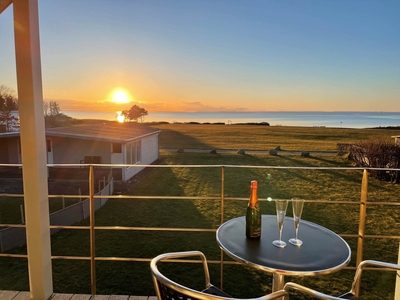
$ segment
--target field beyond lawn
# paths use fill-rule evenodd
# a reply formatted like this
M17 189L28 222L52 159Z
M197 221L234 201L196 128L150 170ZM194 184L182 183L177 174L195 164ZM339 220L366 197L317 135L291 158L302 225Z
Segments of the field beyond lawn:
M164 124L160 125L150 125L151 128L161 130L160 140L159 143L161 148L226 149L267 150L274 149L279 146L282 150L301 151L337 151L337 143L351 144L362 141L380 138L395 142L391 136L400 135L400 130L388 129L359 129L316 127L265 126L255 125L215 125L193 124Z

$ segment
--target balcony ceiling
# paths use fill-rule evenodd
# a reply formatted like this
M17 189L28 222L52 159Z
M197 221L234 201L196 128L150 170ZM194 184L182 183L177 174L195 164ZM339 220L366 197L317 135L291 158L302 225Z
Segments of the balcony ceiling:
M0 15L12 2L12 0L0 0Z

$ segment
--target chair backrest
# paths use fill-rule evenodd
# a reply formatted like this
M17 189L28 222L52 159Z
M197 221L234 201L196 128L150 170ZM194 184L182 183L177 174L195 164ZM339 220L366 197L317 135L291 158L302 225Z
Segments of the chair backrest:
M206 288L210 288L211 284L205 255L199 251L188 251L186 252L178 252L162 254L152 259L150 266L154 285L158 300L232 300L233 298L224 297L210 294L195 290L175 282L168 278L160 272L156 264L162 260L199 256L202 260L205 278L205 284ZM247 299L245 300L261 300L278 299L279 297L283 297L288 294L282 290L271 294L257 298Z
M91 164L92 162L92 156L84 156L84 164Z
M150 266L154 284L158 299L161 300L185 300L189 298L194 300L199 299L213 299L211 296L196 290L187 287L175 282L168 278L160 272L157 265L161 260L165 260L169 259L190 257L197 256L201 258L203 265L207 266L206 261L206 257L202 252L198 251L189 251L187 252L182 252L170 253L162 254L152 259ZM211 285L209 276L208 267L204 267L205 285L207 288ZM207 297L210 296L211 298Z
M92 163L95 164L101 164L101 156L92 156Z

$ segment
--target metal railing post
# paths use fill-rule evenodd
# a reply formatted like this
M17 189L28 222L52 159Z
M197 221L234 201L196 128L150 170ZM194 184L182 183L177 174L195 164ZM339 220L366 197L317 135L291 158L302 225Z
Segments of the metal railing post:
M222 166L221 173L221 222L219 223L223 224L224 220L224 195L225 175L225 171L224 166ZM224 257L224 253L222 249L220 251L220 287L223 291L223 285L224 263L223 265Z
M359 218L358 240L357 247L357 253L356 266L357 266L362 262L363 258L363 242L365 233L366 215L366 210L368 190L368 170L364 169L362 178L361 189L360 209ZM356 295L358 298L360 287L359 283L356 289Z
M400 300L400 270L396 271L396 280L395 291L395 295L394 300ZM398 259L397 263L400 264L400 242L399 245Z
M96 280L95 259L95 234L94 230L95 222L95 214L94 191L94 176L93 167L94 166L90 165L89 174L89 193L90 215L90 254L91 276L91 294L93 297L96 293Z
M23 205L20 205L21 222L23 224L25 224L25 218L24 209Z

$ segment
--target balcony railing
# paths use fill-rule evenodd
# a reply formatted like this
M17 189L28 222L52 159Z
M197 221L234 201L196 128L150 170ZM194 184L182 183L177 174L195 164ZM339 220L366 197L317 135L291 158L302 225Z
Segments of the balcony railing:
M91 291L92 296L97 294L96 279L96 262L101 261L124 262L150 262L152 257L145 258L139 257L112 257L96 256L96 246L95 231L101 230L116 231L156 231L179 232L204 232L215 233L217 228L198 228L178 227L170 228L164 227L130 226L95 226L95 199L154 199L216 201L220 202L220 225L227 220L225 213L227 203L231 201L248 201L248 198L226 196L225 182L227 169L251 169L274 170L280 171L289 170L332 171L352 171L359 170L362 175L360 179L361 190L358 201L335 200L325 199L305 199L306 203L315 203L327 205L333 205L338 204L358 207L359 219L357 232L349 233L338 233L344 238L357 240L357 246L352 249L356 256L356 266L363 260L364 244L364 239L391 239L400 240L400 235L370 234L365 234L365 227L368 220L366 212L367 206L381 206L397 208L400 206L400 201L368 201L368 171L400 171L400 169L375 168L371 169L343 167L302 167L268 166L222 165L141 165L136 167L157 168L185 168L189 169L200 168L219 169L221 190L218 196L169 196L162 195L158 196L138 195L117 195L103 196L94 194L97 187L102 188L94 179L94 167L111 168L127 167L129 165L86 165L89 169L89 193L85 195L49 195L49 199L58 198L89 199L90 215L90 224L86 226L67 225L69 226L51 225L50 229L63 229L86 230L90 231L90 256L71 256L63 255L51 256L52 260L67 260L90 261ZM210 260L209 263L220 265L221 288L224 281L224 266L238 263L225 259L221 249L219 260ZM0 257L17 258L27 258L27 255L6 253L0 253ZM0 224L0 227L19 228L26 228L26 224ZM79 165L52 164L48 167L83 167ZM0 201L2 197L23 197L23 194L0 194ZM258 201L263 202L269 201L268 197L260 197ZM21 166L19 165L9 165L0 164L0 166ZM346 269L355 269L354 265Z

